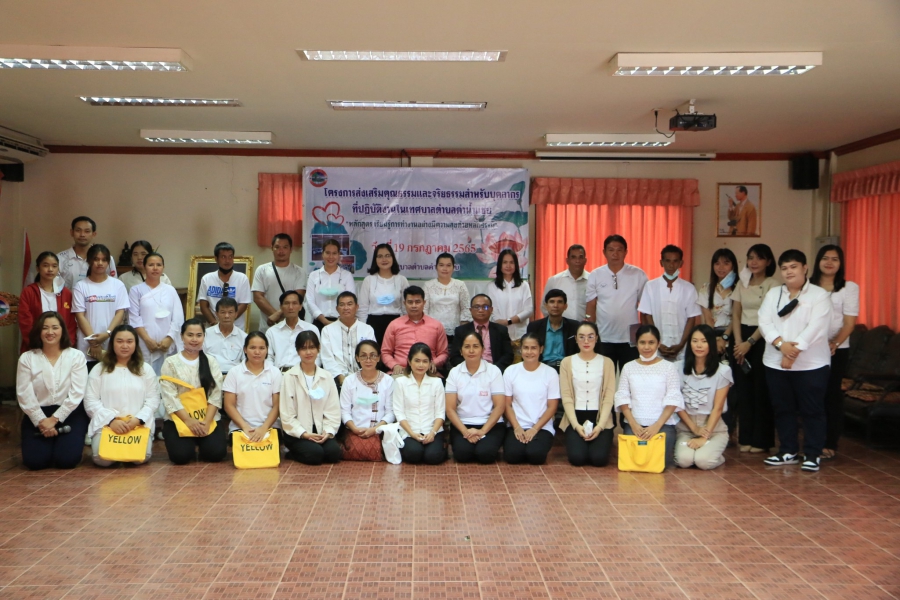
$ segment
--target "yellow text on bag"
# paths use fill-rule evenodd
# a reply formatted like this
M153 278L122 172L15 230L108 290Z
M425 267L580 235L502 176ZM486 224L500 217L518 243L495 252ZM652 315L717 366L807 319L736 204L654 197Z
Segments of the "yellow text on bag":
M618 456L618 469L622 471L656 473L662 473L665 469L666 433L660 433L647 440L642 440L633 435L619 435Z
M277 431L272 427L268 432L268 436L259 442L251 442L243 431L237 430L232 433L232 450L235 468L244 469L269 468L279 466L281 458Z
M201 387L195 387L179 379L163 375L160 379L168 381L189 389L189 391L182 393L178 397L186 411L195 419L201 422L206 418L208 406L208 402L205 390ZM180 417L175 413L171 413L170 416L175 424L178 433L180 437L196 437ZM217 425L216 421L211 421L207 434L213 433Z
M117 434L108 426L103 427L98 452L101 459L118 462L142 462L146 460L147 450L150 438L150 431L148 427L139 425L125 434ZM128 421L133 417L129 415L124 417L117 417L116 420Z

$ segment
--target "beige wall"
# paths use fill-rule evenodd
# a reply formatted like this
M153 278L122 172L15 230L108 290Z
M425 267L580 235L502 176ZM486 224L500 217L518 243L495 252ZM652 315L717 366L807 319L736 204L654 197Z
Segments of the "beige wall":
M108 245L116 256L126 240L149 239L167 259L166 271L176 286L186 286L190 254L209 254L217 241L230 240L241 254L252 254L258 263L270 260L269 250L256 246L257 173L262 172L297 172L304 166L398 166L395 160L265 158L261 157L91 155L58 154L26 166L26 182L4 185L0 202L3 218L0 246L0 289L18 293L20 287L22 230L28 228L33 255L45 249L60 251L70 244L68 232L71 217L87 213L98 222L98 241ZM568 163L460 161L437 160L433 166L526 167L535 176L673 178L697 178L700 183L701 206L696 209L694 223L694 278L698 284L706 279L710 254L721 245L729 246L742 261L748 247L757 242L768 243L776 254L791 246L811 253L815 236L822 234L820 219L814 219L815 194L789 190L787 162L637 163ZM758 239L719 240L715 236L717 182L762 183L762 237ZM10 385L14 378L16 333L12 327L0 332L0 385ZM598 266L600 257L589 257L589 267Z
M837 168L835 172L844 172L852 170L900 160L900 140L898 140L838 157L837 162Z

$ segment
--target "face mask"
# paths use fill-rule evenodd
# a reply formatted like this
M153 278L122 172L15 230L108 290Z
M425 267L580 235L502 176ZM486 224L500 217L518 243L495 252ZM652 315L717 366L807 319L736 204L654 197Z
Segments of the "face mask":
M673 281L679 277L680 273L680 269L673 273L675 274L670 275L664 271L663 276L669 281Z
M160 309L155 313L155 317L159 319L163 319L168 317L171 314L169 310L164 309Z
M649 363L650 362L654 361L658 356L658 351L654 351L653 355L649 357L645 358L643 355L639 355L639 359L643 362Z
M357 397L357 404L367 406L371 405L378 401L378 397L373 395L374 396L362 397Z
M392 304L395 300L395 296L392 294L387 294L376 297L376 302L380 305L388 305Z
M227 275L231 273L232 272L234 268L233 267L226 270L226 269L219 268L219 272L223 274L223 275Z
M327 287L323 288L320 288L318 291L320 294L326 297L333 297L339 294L342 290L341 288L333 287Z
M322 400L325 396L325 392L322 388L316 387L309 390L309 395L311 399L316 400Z
M723 288L730 288L734 284L737 277L736 273L732 270L725 278L721 280L720 284L721 284Z

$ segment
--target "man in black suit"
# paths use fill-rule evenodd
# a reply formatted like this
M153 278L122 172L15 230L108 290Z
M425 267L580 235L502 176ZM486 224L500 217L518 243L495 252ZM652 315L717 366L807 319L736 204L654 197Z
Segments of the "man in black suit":
M466 335L476 330L481 334L485 344L485 352L484 359L498 367L503 372L513 362L513 352L507 327L490 321L493 309L491 298L484 294L477 294L470 300L470 308L473 321L455 328L453 343L449 352L448 363L452 368L465 361L460 352Z
M545 293L544 305L549 316L545 318L530 322L527 328L527 333L536 333L541 340L544 349L540 361L559 371L559 365L562 359L579 352L576 337L579 322L562 316L567 308L567 294L560 289L551 289Z

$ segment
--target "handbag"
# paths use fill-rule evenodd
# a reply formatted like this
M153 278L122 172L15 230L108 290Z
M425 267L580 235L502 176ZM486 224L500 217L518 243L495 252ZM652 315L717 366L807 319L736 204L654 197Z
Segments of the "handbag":
M168 381L180 386L188 388L189 391L183 393L178 396L185 410L195 419L202 422L206 418L208 402L205 390L201 387L195 387L179 379L163 375L160 379ZM177 414L173 412L169 415L176 426L177 432L180 437L196 437L194 434ZM207 435L211 433L216 429L217 421L211 421Z
M635 472L662 473L665 469L666 433L659 433L647 440L641 440L637 436L620 434L618 438L618 467L619 471Z
M281 459L277 429L270 428L266 437L258 442L250 442L243 430L235 430L232 434L232 451L234 464L237 469L250 469L278 467Z
M382 443L379 435L375 435L368 438L364 438L347 431L343 441L344 452L342 460L379 462L384 460L382 452Z
M147 459L147 451L150 438L150 431L148 427L140 425L134 428L125 434L119 434L115 432L107 425L102 428L98 454L101 459L110 461L138 463L143 462ZM116 420L130 421L132 415L122 417L116 417Z

